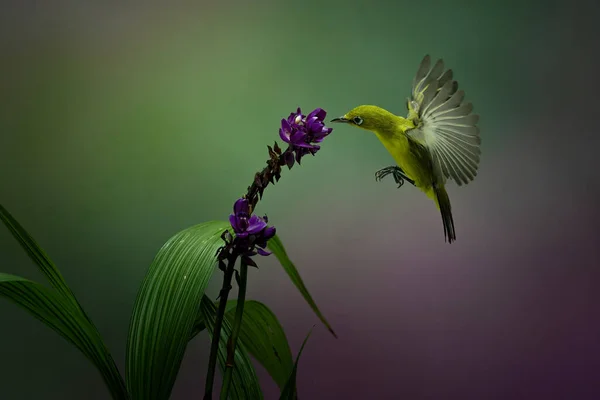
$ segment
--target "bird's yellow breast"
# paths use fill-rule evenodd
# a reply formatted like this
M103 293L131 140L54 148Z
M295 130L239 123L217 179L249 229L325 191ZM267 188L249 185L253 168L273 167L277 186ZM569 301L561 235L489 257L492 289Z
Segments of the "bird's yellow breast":
M421 164L419 160L411 151L409 141L402 128L398 128L396 132L381 132L375 131L376 135L391 155L397 164L405 173L408 177L415 181L415 185L425 191L430 188L431 184L430 173Z

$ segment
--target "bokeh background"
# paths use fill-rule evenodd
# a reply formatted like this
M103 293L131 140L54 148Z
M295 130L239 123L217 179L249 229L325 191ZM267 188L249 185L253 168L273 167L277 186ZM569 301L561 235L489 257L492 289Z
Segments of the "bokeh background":
M129 315L141 280L159 247L177 231L206 220L224 219L266 159L266 145L276 140L279 121L300 105L306 111L323 106L332 118L359 104L375 104L403 114L413 75L425 52L444 59L481 116L482 158L479 177L466 187L449 186L459 240L446 245L438 210L418 191L408 185L398 191L391 180L376 184L372 174L392 160L372 134L342 126L335 129L317 156L286 172L281 182L268 190L257 211L268 214L321 309L340 336L336 341L320 324L273 257L261 260L261 270L251 272L249 297L265 302L280 317L295 355L308 329L317 324L301 361L298 380L303 399L600 399L600 284L598 134L598 6L596 2L361 1L234 1L218 2L152 2L4 1L0 7L0 201L34 236L57 263L123 368ZM5 299L0 301L0 399L109 399L108 393L93 366L63 339ZM171 398L198 399L203 389L209 337L203 332L190 345ZM4 228L0 230L0 270L36 279L42 278ZM258 365L266 399L277 399L277 388ZM210 285L210 296L217 296L218 275Z

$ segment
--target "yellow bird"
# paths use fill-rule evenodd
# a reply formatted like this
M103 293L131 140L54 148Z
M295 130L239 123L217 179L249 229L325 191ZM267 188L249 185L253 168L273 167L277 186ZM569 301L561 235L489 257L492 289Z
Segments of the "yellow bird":
M466 184L473 180L477 174L481 154L480 147L481 142L477 125L479 115L472 114L473 104L463 102L465 94L462 90L458 90L458 83L452 79L453 75L452 70L444 70L443 60L438 60L431 68L431 59L427 54L423 59L413 80L411 98L407 99L408 114L406 118L395 115L385 109L372 105L361 105L351 110L341 117L331 121L345 123L373 132L393 157L397 165L384 168L376 172L376 180L380 180L391 173L400 188L405 179L421 190L430 198L434 200L442 216L445 239L451 243L456 237L449 196L444 186L449 177L459 185Z

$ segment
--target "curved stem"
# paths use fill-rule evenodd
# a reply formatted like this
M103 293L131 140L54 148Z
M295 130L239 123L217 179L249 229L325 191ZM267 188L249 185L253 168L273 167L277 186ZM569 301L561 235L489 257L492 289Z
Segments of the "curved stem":
M229 395L231 384L235 360L235 351L241 327L242 320L245 301L247 277L248 273L248 267L242 258L240 269L240 278L238 283L239 287L238 298L236 306L235 317L231 335L227 345L227 359L225 369L223 382L220 397L221 400L227 400Z
M223 284L219 294L220 300L219 307L217 312L211 346L208 369L206 377L204 400L212 400L212 396L217 358L219 347L219 342L221 335L221 331L229 293L231 287L231 283L234 271L235 262L237 258L237 254L233 254L228 260L228 264L224 273Z

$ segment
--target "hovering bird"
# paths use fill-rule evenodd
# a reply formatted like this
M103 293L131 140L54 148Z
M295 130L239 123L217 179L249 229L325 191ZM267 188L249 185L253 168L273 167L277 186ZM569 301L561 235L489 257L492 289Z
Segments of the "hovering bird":
M450 243L456 239L450 200L445 188L447 179L452 179L459 185L466 184L473 180L477 174L481 154L479 130L477 126L479 116L472 113L473 107L471 103L464 102L464 91L459 90L451 69L445 70L443 60L438 60L431 68L431 59L427 54L423 59L413 80L411 97L407 99L408 114L406 118L394 114L382 108L372 105L360 105L338 118L334 118L331 122L345 123L373 132L392 156L397 164L377 171L374 178L379 181L391 173L399 188L406 181L420 189L430 198L434 200L441 213L443 223L445 239Z

